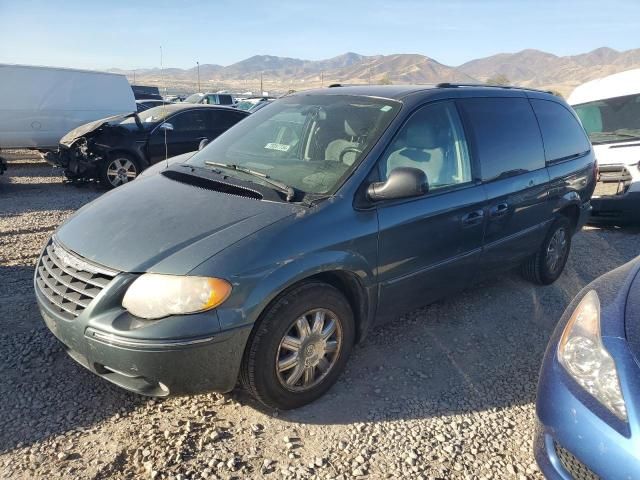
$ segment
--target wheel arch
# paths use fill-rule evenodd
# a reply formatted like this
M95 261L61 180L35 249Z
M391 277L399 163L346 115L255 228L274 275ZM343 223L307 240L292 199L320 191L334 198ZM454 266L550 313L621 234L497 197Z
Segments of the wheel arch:
M248 306L244 313L243 323L249 321L252 325L252 331L259 324L266 310L280 297L301 284L316 281L333 286L345 296L353 311L356 330L356 342L362 341L373 321L377 299L374 273L364 259L354 253L331 251L325 251L303 257L294 261L284 263L268 274L244 296L238 300L237 307Z
M576 191L571 191L559 198L556 207L556 214L568 218L571 223L572 229L572 233L575 233L579 221L580 215L581 198Z
M112 159L119 154L122 154L133 157L137 162L140 169L140 172L145 169L150 165L144 157L139 152L134 149L130 149L122 147L116 147L109 150L107 153L108 158Z

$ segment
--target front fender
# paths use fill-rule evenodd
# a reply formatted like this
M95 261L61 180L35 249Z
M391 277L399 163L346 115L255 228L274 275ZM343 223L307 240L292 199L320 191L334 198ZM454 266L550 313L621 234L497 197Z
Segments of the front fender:
M318 251L277 263L267 270L255 271L229 278L234 287L234 293L219 311L220 322L223 330L245 326L256 322L266 307L281 293L290 287L308 278L322 273L333 272L347 273L357 278L361 288L361 292L365 297L367 317L362 319L361 330L366 330L374 311L375 301L375 273L372 267L366 259L355 252L331 250Z

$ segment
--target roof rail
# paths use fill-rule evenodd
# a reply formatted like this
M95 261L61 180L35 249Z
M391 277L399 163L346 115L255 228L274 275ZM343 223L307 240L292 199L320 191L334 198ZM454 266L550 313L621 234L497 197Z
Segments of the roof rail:
M511 85L484 84L478 83L454 83L445 82L436 84L436 88L447 88L470 87L484 87L491 88L514 89L545 93L554 94L552 91Z

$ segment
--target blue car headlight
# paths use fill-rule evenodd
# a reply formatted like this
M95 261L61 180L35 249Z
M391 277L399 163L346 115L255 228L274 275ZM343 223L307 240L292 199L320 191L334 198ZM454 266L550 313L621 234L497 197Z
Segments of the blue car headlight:
M627 421L627 413L614 360L604 346L602 342L600 330L600 304L598 294L592 289L582 299L571 316L562 334L558 348L558 358L560 363L577 382L583 388L619 418L623 421Z

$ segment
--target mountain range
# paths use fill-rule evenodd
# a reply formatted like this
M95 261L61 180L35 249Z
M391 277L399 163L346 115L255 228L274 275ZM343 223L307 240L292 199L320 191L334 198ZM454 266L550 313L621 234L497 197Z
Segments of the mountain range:
M502 53L470 61L458 66L445 65L430 57L419 54L399 54L366 56L350 52L328 59L315 61L267 55L256 55L228 66L213 64L203 64L199 65L200 91L215 91L223 89L259 92L261 77L263 89L272 93L277 93L337 83L428 83L449 82L484 83L493 79L519 86L533 87L556 91L566 96L578 85L586 81L633 68L640 68L640 49L620 51L605 47L583 54L568 56L559 56L539 50L529 49L514 53ZM197 90L198 67L187 69L176 68L127 70L113 69L109 71L126 74L132 83L165 86L169 91L182 92L193 92Z

